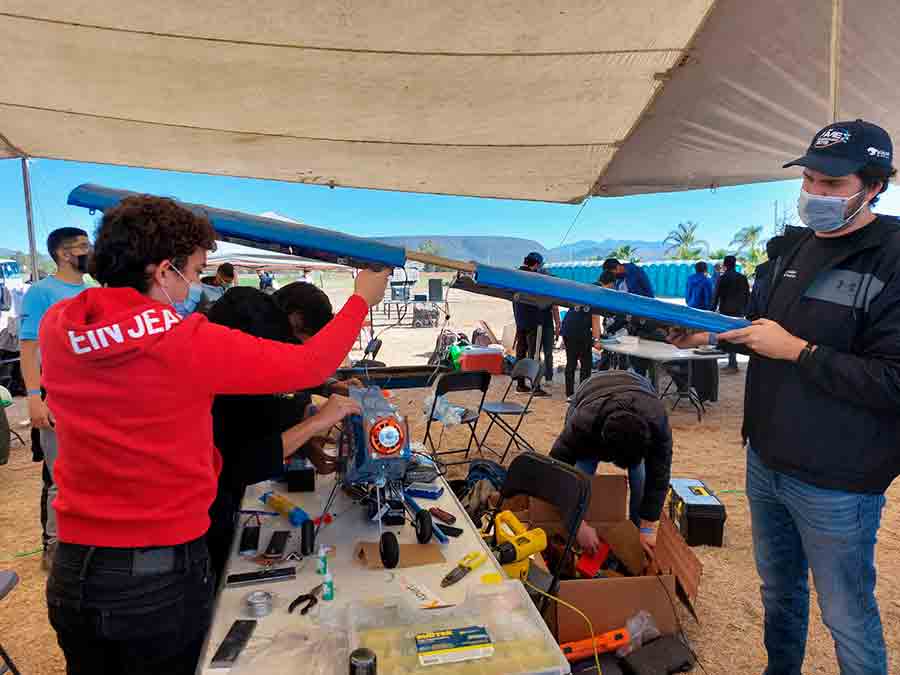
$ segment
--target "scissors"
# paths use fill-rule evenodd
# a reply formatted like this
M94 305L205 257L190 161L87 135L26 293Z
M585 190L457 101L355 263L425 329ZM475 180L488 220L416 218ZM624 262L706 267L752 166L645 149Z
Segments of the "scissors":
M323 584L320 584L307 593L299 596L291 602L288 608L288 612L291 614L296 607L305 601L308 603L301 609L300 614L305 616L318 602L317 597L321 592L323 588Z

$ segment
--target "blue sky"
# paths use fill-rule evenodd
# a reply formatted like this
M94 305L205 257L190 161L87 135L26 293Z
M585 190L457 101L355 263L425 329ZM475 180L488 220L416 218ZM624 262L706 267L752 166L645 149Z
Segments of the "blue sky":
M66 206L67 193L78 184L89 182L150 193L174 196L182 200L255 213L271 211L312 224L362 236L415 234L504 235L535 239L549 248L558 245L578 211L579 206L336 188L276 182L36 159L31 162L37 236L40 249L50 229L73 224L93 232L96 219L83 209ZM734 232L746 225L772 226L774 201L791 210L796 202L800 182L795 180L740 187L620 198L591 199L566 241L616 239L661 240L679 221L692 220L700 224L699 233L715 247L727 247ZM20 160L0 160L0 247L27 250ZM896 213L900 208L900 196L887 193L879 210Z

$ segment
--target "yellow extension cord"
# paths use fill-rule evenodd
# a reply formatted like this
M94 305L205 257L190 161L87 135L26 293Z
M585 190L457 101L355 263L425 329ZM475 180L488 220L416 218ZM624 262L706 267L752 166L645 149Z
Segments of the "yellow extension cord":
M524 584L538 593L564 606L580 615L586 622L590 630L593 648L596 667L598 675L602 675L602 670L600 665L596 642L596 637L592 623L588 616L576 607L557 597L543 591L536 587L526 580L522 580Z

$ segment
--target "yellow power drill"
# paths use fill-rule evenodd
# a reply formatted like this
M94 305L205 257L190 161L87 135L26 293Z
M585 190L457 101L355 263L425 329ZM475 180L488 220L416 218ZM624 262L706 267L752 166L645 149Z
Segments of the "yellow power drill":
M527 529L512 512L507 510L495 515L495 544L493 550L496 557L509 578L523 580L528 577L531 555L542 552L547 547L547 539L546 534L542 528Z

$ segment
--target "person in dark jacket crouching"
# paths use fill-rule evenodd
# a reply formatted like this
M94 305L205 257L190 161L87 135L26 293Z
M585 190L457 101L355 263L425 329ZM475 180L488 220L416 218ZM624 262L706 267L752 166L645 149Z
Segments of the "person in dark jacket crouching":
M747 495L751 510L754 552L762 586L769 673L801 673L809 623L809 572L811 567L823 620L832 633L841 675L887 675L886 647L876 597L875 546L887 489L900 471L900 220L870 210L896 172L892 165L892 142L886 131L871 123L857 120L832 124L817 133L804 156L786 165L804 167L798 213L807 230L781 250L770 274L768 288L760 288L752 326L716 335L706 333L672 336L679 347L718 343L725 349L743 349L751 354L745 393L743 437L747 442Z
M596 374L580 385L567 412L564 429L553 445L551 457L577 467L590 475L594 474L600 461L611 462L629 472L629 516L639 528L642 547L652 556L656 541L656 529L669 483L672 454L672 438L666 411L649 381L640 375L625 371L609 371ZM583 522L576 537L582 548L592 551L599 545L597 531Z

